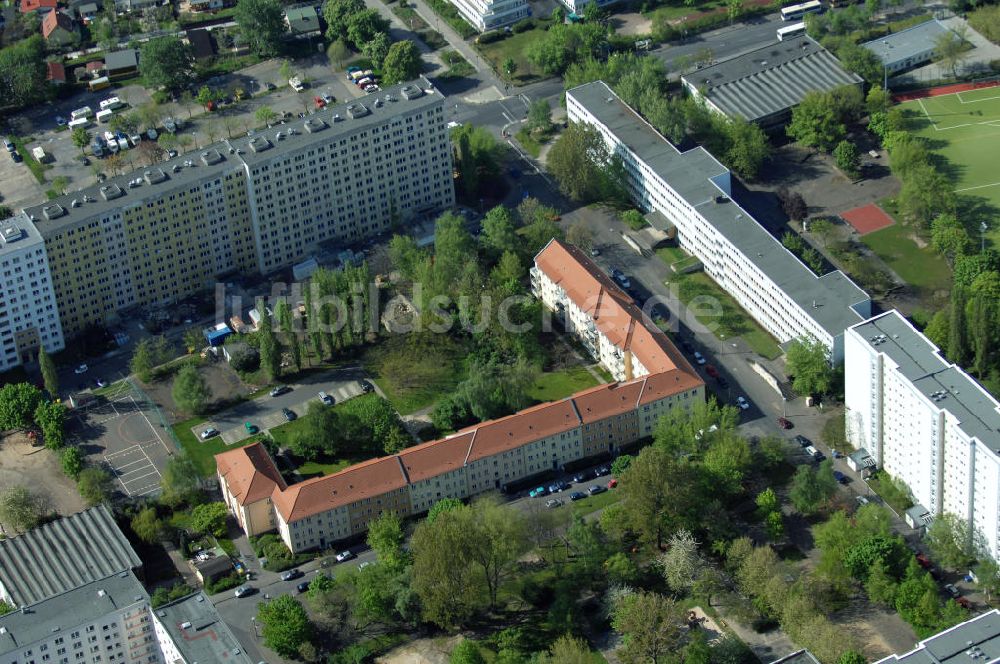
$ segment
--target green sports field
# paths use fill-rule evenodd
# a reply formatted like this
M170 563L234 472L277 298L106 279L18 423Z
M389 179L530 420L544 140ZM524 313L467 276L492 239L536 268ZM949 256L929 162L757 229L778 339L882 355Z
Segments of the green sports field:
M914 132L927 140L932 152L944 158L948 162L944 171L952 178L957 194L984 198L995 207L1000 209L1000 94L1000 87L991 87L909 101L901 104ZM995 242L1000 239L1000 222L990 229Z

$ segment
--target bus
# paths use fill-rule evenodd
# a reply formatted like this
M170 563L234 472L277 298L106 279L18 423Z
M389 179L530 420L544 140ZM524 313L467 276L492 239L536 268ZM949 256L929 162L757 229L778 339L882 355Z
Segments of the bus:
M796 20L801 19L805 14L822 12L823 6L819 0L810 0L803 3L789 6L781 9L781 19L785 21Z
M780 41L797 36L806 34L806 26L804 22L800 22L777 29L777 39Z

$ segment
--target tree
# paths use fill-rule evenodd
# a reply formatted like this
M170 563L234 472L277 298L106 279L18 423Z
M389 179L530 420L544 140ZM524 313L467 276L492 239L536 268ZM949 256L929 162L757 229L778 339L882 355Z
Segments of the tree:
M385 86L412 80L420 75L423 63L418 50L414 42L408 40L393 43L389 49L382 66L383 75Z
M221 537L225 536L227 529L228 508L224 502L210 502L195 507L191 512L190 526L196 532Z
M173 456L167 463L161 478L162 491L160 497L162 503L172 508L176 508L184 504L192 505L200 498L199 473L197 468L188 456Z
M384 61L387 56L392 43L391 39L386 32L379 32L369 40L363 44L362 49L363 54L370 59L375 67L381 68ZM330 48L332 50L337 43L343 43L338 41L333 43Z
M328 26L326 35L329 40L346 40L350 18L366 9L363 0L326 0L323 7L323 14Z
M241 33L250 49L256 54L262 57L270 57L276 55L280 49L280 43L286 29L282 7L278 0L239 0L234 13L233 18L238 25Z
M838 143L833 152L834 157L838 168L850 177L854 178L858 176L860 165L860 157L855 145L846 139Z
M280 377L281 371L281 349L274 333L274 329L270 311L263 300L258 300L256 308L260 315L260 320L257 332L261 365L268 380L273 381Z
M485 664L485 661L478 647L475 642L469 639L462 639L453 650L449 658L449 664Z
M382 17L377 9L366 9L352 15L348 22L347 34L348 42L353 45L356 50L362 50L365 45L379 34L387 35L391 23Z
M302 604L291 595L280 595L267 602L262 602L258 605L257 620L262 626L261 632L265 645L282 657L293 658L298 654L300 646L307 641L312 632L312 626Z
M967 521L951 513L943 513L936 516L932 524L928 527L926 537L933 558L943 567L956 570L966 570L977 558L974 543L974 535Z
M82 154L90 142L91 136L85 127L75 127L71 134L71 139L74 145L79 148Z
M41 400L41 392L34 386L28 383L8 383L0 388L0 431L7 431L17 429L28 429L31 425L37 408Z
M155 89L161 86L168 91L174 93L184 88L193 77L193 57L190 47L175 36L165 36L152 39L142 45L139 62L141 73L147 86Z
M396 569L405 559L406 555L403 546L405 539L402 524L399 517L395 512L385 511L368 524L367 543L376 554L379 563Z
M504 72L509 80L513 79L518 67L517 62L511 57L509 57L504 60L502 67Z
M91 505L96 505L110 499L113 489L113 478L104 468L94 467L88 467L81 471L77 483L77 488L82 497Z
M953 78L957 78L957 68L968 56L966 46L967 29L963 26L956 30L947 30L937 36L934 41L935 53L935 61L951 70Z
M330 61L335 64L337 68L341 67L350 54L350 50L345 41L341 38L337 38L331 42L327 49L327 56ZM365 56L372 57L366 50Z
M17 532L24 532L33 528L38 525L45 511L42 501L39 497L23 486L13 485L0 491L0 521L12 528Z
M268 106L260 106L255 112L255 117L257 121L265 125L269 126L277 120L278 114Z
M178 372L173 382L172 395L175 404L184 411L192 415L200 415L204 413L212 394L207 382L196 367L191 364L186 364Z
M130 524L133 531L138 536L140 540L148 544L154 544L161 538L164 527L163 521L158 516L155 508L151 506L142 509L136 515L132 517Z
M820 466L818 470L810 466L799 466L793 478L789 496L796 509L804 514L812 514L818 511L834 493L836 489L836 483L832 475L832 463L827 459Z
M958 257L967 253L972 245L972 241L966 229L955 215L944 213L934 218L931 223L931 243L934 249L945 257L950 266L954 266L955 262Z
M566 236L567 241L585 251L589 251L593 246L593 235L590 228L581 220L576 221L567 229Z
M828 93L809 91L798 105L793 109L791 121L786 129L787 135L806 147L814 147L825 152L832 150L845 136L846 129L838 117L834 100Z
M72 479L76 480L84 468L86 463L84 455L80 448L76 446L72 446L61 449L60 460L62 469L65 474Z
M833 385L833 369L830 363L829 352L826 346L815 337L809 336L795 340L790 344L786 353L786 370L793 378L793 387L800 395L821 395L829 393Z
M586 203L599 200L606 187L606 168L611 156L602 137L594 126L584 123L572 123L560 136L553 145L547 157L547 168L556 178L563 194L574 200Z
M613 628L622 634L622 644L616 652L623 664L658 664L671 661L686 632L685 609L672 599L656 593L642 591L624 596L613 609L612 622Z

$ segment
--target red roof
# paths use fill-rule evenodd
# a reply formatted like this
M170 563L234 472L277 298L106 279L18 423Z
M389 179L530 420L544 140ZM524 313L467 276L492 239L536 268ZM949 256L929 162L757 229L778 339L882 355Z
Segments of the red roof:
M28 13L42 9L55 9L57 6L57 0L21 0L20 11L23 13Z
M261 443L255 443L250 445L221 453L215 457L219 474L224 478L229 490L241 505L247 505L271 496L275 489L284 490L286 485L270 456Z
M46 80L61 82L66 82L66 74L64 65L61 63L52 61L48 61L46 64L47 73L46 74Z
M74 20L63 12L58 10L48 12L44 17L41 25L43 36L47 39L57 27L61 28L68 32L73 32L75 28Z

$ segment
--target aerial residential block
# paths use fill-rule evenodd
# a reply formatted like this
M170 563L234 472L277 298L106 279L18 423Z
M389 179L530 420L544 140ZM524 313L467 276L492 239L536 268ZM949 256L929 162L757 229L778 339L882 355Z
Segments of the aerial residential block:
M939 349L894 310L849 328L845 337L845 410L847 438L854 448L865 448L879 467L906 483L919 507L929 516L951 513L970 523L990 554L1000 558L1000 403L959 367L945 360ZM914 525L922 525L919 511L914 510Z
M115 323L123 309L169 304L210 287L223 276L235 273L272 273L308 257L324 240L351 244L413 218L453 207L454 199L451 147L443 111L444 99L425 78L313 114L306 119L209 146L26 209L20 224L34 223L45 244L62 330L71 337L91 325Z
M0 372L36 360L39 347L44 347L47 352L54 353L64 348L64 341L46 249L38 230L24 217L13 217L0 222Z
M405 449L396 455L373 459L332 474L287 486L263 445L255 444L216 455L217 475L226 504L248 536L276 530L292 552L325 547L365 532L370 521L386 510L405 516L423 513L444 497L463 499L556 471L577 460L604 458L652 433L659 418L674 409L687 409L704 400L704 383L662 331L647 325L641 313L586 255L555 239L536 256L531 284L544 303L562 316L571 309L584 330L588 329L581 316L590 316L609 358L618 355L624 380L584 390L562 400L537 405L507 417L474 425L447 437Z
M602 80L573 88L567 92L567 110L570 121L587 123L598 129L612 153L621 157L625 166L629 193L635 205L645 211L658 211L675 231L680 245L702 261L706 273L782 344L807 336L815 337L830 349L832 361L839 362L843 356L843 334L846 329L871 315L870 297L839 270L818 277L732 199L731 173L701 146L682 153L622 101Z

